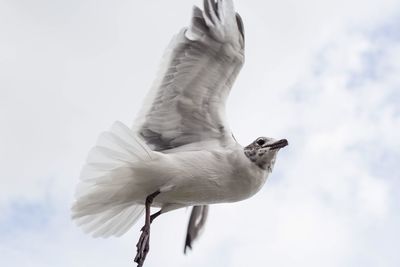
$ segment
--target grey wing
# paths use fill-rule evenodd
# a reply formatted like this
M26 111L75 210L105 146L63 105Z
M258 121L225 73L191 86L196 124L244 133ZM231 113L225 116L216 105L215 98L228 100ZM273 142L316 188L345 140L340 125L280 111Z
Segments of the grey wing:
M185 241L184 252L186 255L186 249L188 248L192 249L192 245L193 243L198 237L200 233L203 229L205 225L206 219L207 219L209 206L208 205L205 205L201 206L193 206L188 225L186 238Z
M162 151L202 141L216 141L223 146L234 141L230 130L225 118L225 103L234 81L244 63L244 38L243 25L239 16L234 10L232 0L220 0L216 2L209 0L204 0L204 11L195 6L193 10L191 25L180 32L172 41L165 55L159 74L135 123L134 128L143 139L156 151Z

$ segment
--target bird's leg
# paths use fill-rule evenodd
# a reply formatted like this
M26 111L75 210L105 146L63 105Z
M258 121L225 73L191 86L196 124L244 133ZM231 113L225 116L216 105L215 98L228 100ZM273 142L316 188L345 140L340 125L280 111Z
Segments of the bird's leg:
M159 211L155 213L150 216L150 224L152 223L154 219L158 217L160 214L161 216L161 208ZM141 230L142 231L145 229L146 225L142 227Z
M155 192L146 197L145 208L145 225L141 228L142 233L136 246L137 248L137 254L134 260L138 265L136 266L140 267L143 266L144 261L149 251L150 226L153 220L161 214L161 210L152 215L150 215L150 210L151 204L152 204L155 197L160 194L160 190Z
M152 223L154 219L158 217L160 214L161 216L161 210L159 210L159 211L155 213L150 216L150 225Z

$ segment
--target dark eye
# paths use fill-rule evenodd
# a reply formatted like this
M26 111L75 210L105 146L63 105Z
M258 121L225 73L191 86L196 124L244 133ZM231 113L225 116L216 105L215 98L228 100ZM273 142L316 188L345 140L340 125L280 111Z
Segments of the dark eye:
M261 138L257 140L256 143L260 146L264 145L265 144L265 140Z

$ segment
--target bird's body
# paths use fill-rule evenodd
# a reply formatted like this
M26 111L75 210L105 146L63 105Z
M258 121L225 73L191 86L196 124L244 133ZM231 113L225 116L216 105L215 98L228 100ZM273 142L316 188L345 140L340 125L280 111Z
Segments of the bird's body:
M244 62L244 27L240 16L235 12L232 0L204 0L204 10L194 7L190 26L182 30L173 40L167 49L160 71L132 129L119 122L114 123L110 130L100 135L96 145L91 151L81 174L81 180L77 192L77 199L72 208L72 216L85 230L96 236L106 237L123 235L145 212L146 219L138 245L138 253L135 260L141 267L149 249L150 223L161 214L178 208L194 206L188 227L185 249L191 246L205 222L210 204L240 201L250 197L260 190L272 170L278 150L287 145L287 141L261 137L245 147L237 143L230 130L225 115L225 103L234 82ZM160 207L159 211L150 216L150 207Z
M158 158L145 164L138 164L138 167L152 179L158 180L153 184L158 184L158 188L154 187L148 190L147 195L155 191L160 188L163 193L153 201L154 205L165 209L170 205L175 205L183 207L197 205L205 205L226 202L233 202L245 199L256 193L264 183L266 178L266 171L255 166L248 160L243 152L243 148L239 144L229 148L182 152L178 152L169 154L157 153Z
M267 178L268 170L262 169L257 166L248 159L244 152L244 148L237 143L233 143L228 147L215 147L202 145L203 149L195 149L180 151L171 151L164 153L150 150L145 144L141 143L137 146L142 150L109 147L105 142L100 146L102 150L96 149L89 154L88 163L83 171L83 175L90 177L88 183L95 181L98 189L80 198L81 202L101 198L104 205L107 201L122 204L132 203L144 205L146 196L160 189L161 194L155 199L152 206L162 208L165 212L177 208L198 205L205 205L226 202L233 202L245 199L256 193L262 186ZM91 169L98 168L98 165L91 164L93 156L93 161L98 161L99 153L109 153L113 150L114 157L124 163L121 167L112 169L112 176L120 178L119 184L117 178L102 181L98 179L90 180L95 175L90 175ZM134 138L130 139L128 134L130 130L120 122L116 122L109 133L126 131L127 134L124 141L124 136L118 136L123 143L131 144L137 142ZM115 186L109 186L113 181ZM103 135L102 140L108 137Z

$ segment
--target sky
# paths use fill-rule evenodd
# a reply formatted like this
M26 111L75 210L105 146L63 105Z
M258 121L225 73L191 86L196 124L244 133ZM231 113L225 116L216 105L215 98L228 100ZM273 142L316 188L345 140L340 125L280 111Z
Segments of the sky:
M291 144L280 152L274 170L263 189L251 199L237 203L212 205L204 233L187 256L182 253L189 210L182 209L164 215L152 224L151 249L144 266L289 266L373 266L394 267L400 265L400 229L400 138L400 4L399 0L274 1L236 0L235 4L245 23L246 39L246 63L233 88L227 104L227 114L231 128L240 144L247 145L259 136L287 138ZM0 0L0 171L0 266L56 266L134 266L135 245L139 236L140 222L121 238L94 239L82 232L70 219L70 207L80 171L89 150L94 144L99 133L109 128L116 119L131 125L153 80L164 49L173 35L189 23L192 5L201 1L175 0L164 1L44 0Z

